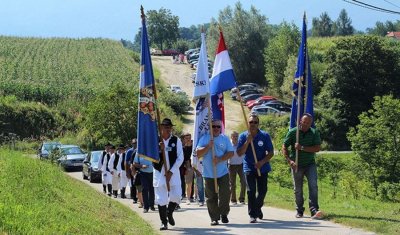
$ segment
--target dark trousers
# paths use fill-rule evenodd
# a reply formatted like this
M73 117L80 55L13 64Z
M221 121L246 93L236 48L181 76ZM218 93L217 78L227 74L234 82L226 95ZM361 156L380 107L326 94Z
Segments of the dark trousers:
M249 216L253 218L257 218L261 213L261 208L262 208L267 191L268 177L268 173L262 173L261 176L258 176L257 172L246 172L245 175L247 184L248 206L248 212ZM256 194L257 191L257 196Z
M304 212L304 208L303 206L304 202L303 191L303 181L305 176L307 178L309 193L309 208L312 213L319 210L318 200L318 196L317 169L316 164L312 164L305 167L298 167L297 173L292 170L292 174L294 185L294 191L296 203L296 209L300 212Z
M150 207L154 207L155 196L154 192L153 181L153 173L140 172L140 175L142 188L143 204L143 208L148 210Z
M137 195L137 190L135 185L134 184L134 178L132 177L128 180L130 180L131 186L131 192L130 190L131 194L131 199L132 197L133 201L137 201L138 200Z
M218 193L215 192L214 178L205 178L205 194L207 199L206 201L207 207L211 221L215 221L219 220L221 215L228 215L230 210L229 203L230 198L229 179L229 174L227 174L217 179Z
M229 174L230 182L231 198L231 202L237 202L236 191L236 175L238 175L240 180L240 189L239 200L240 202L244 202L245 201L246 181L244 175L243 168L243 164L239 164L241 165L229 165Z

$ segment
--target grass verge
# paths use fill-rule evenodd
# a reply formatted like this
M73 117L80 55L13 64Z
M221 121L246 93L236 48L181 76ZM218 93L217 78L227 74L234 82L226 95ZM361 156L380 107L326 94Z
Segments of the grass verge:
M90 187L67 176L57 167L48 163L24 156L23 153L0 149L0 221L0 233L9 234L122 234L157 234L152 227L127 207L102 195Z

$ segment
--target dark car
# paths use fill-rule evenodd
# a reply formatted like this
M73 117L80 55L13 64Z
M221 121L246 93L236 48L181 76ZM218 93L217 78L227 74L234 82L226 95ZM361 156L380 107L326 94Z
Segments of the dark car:
M91 183L94 182L101 182L101 169L98 169L98 164L101 158L102 154L103 151L99 150L101 151L93 151L89 152L83 162L83 166L82 173L83 179L88 179Z
M38 150L38 154L37 154L40 159L48 159L49 156L54 149L60 148L61 144L62 143L56 142L43 142Z
M291 105L285 103L281 101L276 100L272 100L274 101L271 101L261 104L263 106L273 107L274 108L280 110L278 111L291 112Z
M61 157L57 160L59 165L65 169L66 170L82 170L83 164L83 160L85 159L86 155L81 149L79 146L75 145L61 145L60 150Z

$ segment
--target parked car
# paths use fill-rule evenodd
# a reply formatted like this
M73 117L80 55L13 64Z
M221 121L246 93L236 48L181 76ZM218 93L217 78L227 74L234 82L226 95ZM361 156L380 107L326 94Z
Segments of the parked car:
M253 88L260 89L261 88L258 84L254 83L245 83L240 85L237 87L246 86L248 87L249 86Z
M101 150L99 151L92 151L87 154L86 157L83 162L83 166L82 173L83 179L88 179L91 183L96 181L97 182L101 182L102 178L101 171L101 169L98 169L98 164L101 158L103 151Z
M241 98L242 97L244 97L251 94L262 94L262 91L255 89L248 89L246 90L240 91Z
M271 101L261 104L264 106L272 107L281 111L288 112L292 111L291 110L291 105L285 103L281 101L275 100Z
M60 142L43 142L39 148L38 151L37 156L38 154L39 159L48 159L49 156L54 149L59 148L60 148L61 144Z
M167 56L178 55L179 53L177 50L173 49L166 49L162 50L162 55Z
M246 106L250 109L252 109L254 106L262 104L264 101L267 102L271 101L276 100L276 98L272 96L261 96L261 97L255 100L251 100L246 103Z
M259 115L275 115L280 116L285 114L288 112L280 111L272 107L264 106L256 106L252 108L251 113L253 113Z
M174 93L176 93L183 92L183 91L179 85L170 85L168 89L172 91Z
M248 101L253 100L254 100L264 95L260 94L249 94L249 95L242 97L242 101L245 105Z
M83 164L83 160L85 159L86 155L81 149L79 146L75 145L61 145L60 148L61 157L57 160L59 165L65 169L66 170L70 170L77 169L82 170Z

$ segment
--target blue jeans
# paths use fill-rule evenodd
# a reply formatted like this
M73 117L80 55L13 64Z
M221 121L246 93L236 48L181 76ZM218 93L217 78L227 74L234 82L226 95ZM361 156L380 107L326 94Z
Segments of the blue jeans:
M248 206L248 212L249 216L253 218L257 218L261 213L261 209L263 205L264 201L268 188L267 189L268 179L268 173L262 173L261 176L258 176L257 172L245 172L245 176L247 184ZM258 194L256 195L256 190Z
M307 178L309 191L309 207L310 211L318 211L319 207L318 202L318 194L317 173L317 169L316 164L314 164L304 167L299 167L296 174L293 169L291 170L294 184L294 190L296 206L297 211L304 212L304 208L303 185L304 176Z
M154 192L153 181L153 173L141 172L140 173L141 176L140 176L142 188L143 205L144 209L148 209L147 210L151 207L154 207L155 196Z
M196 186L197 185L199 202L205 203L203 202L205 201L204 194L204 183L203 178L201 174L197 174L195 171L196 182Z

